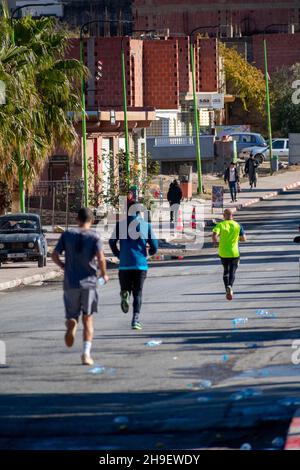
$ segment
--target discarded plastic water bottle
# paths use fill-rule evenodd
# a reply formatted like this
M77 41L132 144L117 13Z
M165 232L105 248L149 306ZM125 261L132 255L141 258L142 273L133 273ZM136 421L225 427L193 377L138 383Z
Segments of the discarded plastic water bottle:
M149 347L154 347L158 346L162 344L162 341L160 340L152 340L144 344Z
M102 366L98 367L100 366L96 366L94 367L88 371L90 373L95 375L98 374L103 374L105 371L105 367Z
M106 282L104 278L103 277L99 277L101 278L98 278L98 286L102 287L103 286L107 283Z
M244 443L240 448L240 450L247 451L252 450L252 448L251 444L247 443Z
M127 425L129 422L129 418L125 416L119 416L115 418L114 419L114 423L120 425Z
M199 386L204 389L207 389L211 387L212 386L212 382L209 380L200 380L199 382Z
M274 318L276 317L276 314L265 310L257 310L256 312L256 316L257 315L261 317L265 317Z
M197 400L198 403L207 403L212 400L211 399L210 397L202 396L203 397L198 397Z
M283 448L285 440L281 437L277 437L273 439L272 444L275 448Z
M240 325L244 325L248 322L248 318L236 318L232 320L233 327L236 328Z

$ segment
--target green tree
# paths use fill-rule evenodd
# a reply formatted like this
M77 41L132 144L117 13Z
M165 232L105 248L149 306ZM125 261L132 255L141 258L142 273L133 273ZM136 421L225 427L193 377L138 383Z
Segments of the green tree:
M220 44L220 51L224 61L224 67L226 79L227 92L228 92L240 98L246 111L253 107L260 113L265 113L265 82L263 73L257 68L242 57L236 49L232 47L227 47L223 44Z
M70 153L78 144L78 138L72 121L68 116L69 112L75 112L81 110L80 89L80 80L83 74L87 75L87 70L76 59L66 59L68 40L67 33L56 28L56 21L52 18L43 18L35 20L28 16L14 21L15 45L12 44L12 30L7 9L0 19L0 78L6 85L6 104L0 107L0 180L5 181L11 189L18 181L18 168L22 167L26 188L32 186L45 162L57 144ZM21 161L18 160L18 150L20 150Z
M299 92L296 97L294 94L296 90L295 87L299 88L299 84L296 83L300 76L300 64L298 63L288 67L283 67L272 75L271 81L270 85L273 97L272 110L273 128L275 135L287 137L289 132L300 132L300 105L293 98L293 94L295 98L299 97Z

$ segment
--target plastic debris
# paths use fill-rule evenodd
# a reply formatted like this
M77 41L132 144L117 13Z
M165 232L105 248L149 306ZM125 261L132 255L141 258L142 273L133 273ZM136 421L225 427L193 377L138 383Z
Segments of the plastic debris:
M238 401L244 399L244 395L241 393L238 392L234 393L229 397L230 401Z
M227 362L229 360L229 356L225 354L225 355L222 356L222 360L225 362Z
M119 416L114 418L113 422L118 425L127 425L129 422L129 418L126 416Z
M280 437L277 437L273 439L272 444L275 448L283 448L285 442L284 438Z
M245 388L247 389L240 390L232 394L229 398L232 401L237 401L245 399L247 399L262 395L262 391L257 389Z
M88 370L88 372L94 375L101 374L105 374L103 373L109 374L113 374L117 371L116 370L115 368L107 368L103 366L94 366L94 367Z
M173 360L177 360L178 358L179 357L175 356L174 355Z
M256 315L261 317L276 318L276 314L275 313L264 310L257 310L256 313Z
M258 344L256 343L246 343L246 347L250 349L254 349L258 348Z
M197 398L197 402L200 403L207 403L212 400L211 399L211 398L206 396L201 396Z
M244 443L240 448L240 450L247 451L252 450L252 448L251 444L247 443Z
M186 386L189 388L197 390L202 389L208 389L212 386L212 382L209 380L201 380L199 381L194 383L190 383Z
M293 406L299 406L300 404L300 398L294 397L286 397L288 398L281 399L278 403L284 406L288 406L286 407Z
M93 368L88 370L89 373L94 374L103 374L105 371L105 367L97 366L93 367Z
M211 387L212 386L212 382L209 380L200 380L199 382L199 386L202 388L206 389Z
M234 328L236 328L241 325L245 325L248 321L248 318L236 318L232 320L232 324Z
M144 344L149 347L154 347L158 346L162 344L162 341L160 340L150 340L152 341L148 341L148 342Z

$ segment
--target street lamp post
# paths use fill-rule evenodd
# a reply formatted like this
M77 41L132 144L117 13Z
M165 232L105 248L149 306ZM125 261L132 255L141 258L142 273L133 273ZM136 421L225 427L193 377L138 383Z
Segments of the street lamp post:
M272 162L273 155L272 140L272 133L271 112L270 104L269 83L268 64L267 47L267 43L265 38L264 41L264 55L265 77L266 99L266 103L267 121L268 127L269 149L270 167L270 171L271 175L273 173Z
M84 198L85 206L88 206L89 202L88 177L87 143L87 135L86 112L86 107L85 103L86 99L85 80L84 74L82 77L81 91L82 97L82 122L83 156L84 182ZM87 27L93 24L113 23L124 24L131 24L131 21L121 20L92 20L85 23L81 26L80 33L80 61L83 66L84 64L84 44L83 37ZM127 101L124 101L124 112L125 135L126 154L126 160L128 154L128 166L129 164L129 156L128 133L127 110ZM126 92L125 70L125 60L122 53L122 81L124 88L124 80L125 82L125 90ZM127 159L126 161L126 166L127 176L129 171L127 168ZM127 134L125 133L127 128ZM125 94L125 100L126 98L126 93ZM124 67L123 65L124 60ZM125 123L126 118L126 125ZM123 93L124 96L124 90Z
M19 197L20 210L22 213L26 213L25 202L24 178L23 172L22 163L21 147L19 141L18 144L17 155L18 175ZM38 5L35 3L30 3L23 5L16 8L12 11L10 18L12 32L11 37L12 44L15 45L14 19L16 18L18 12L27 7L35 7ZM53 2L49 3L41 3L37 6L51 6L58 4Z
M125 143L125 157L126 171L127 185L129 188L130 182L130 159L129 136L128 124L127 107L127 100L126 77L126 71L125 58L124 41L125 37L122 35L121 44L121 55L122 77L123 103L124 119ZM151 33L155 30L134 30L130 33L138 33L136 32L145 33Z
M200 139L200 118L198 108L196 89L195 59L195 50L193 41L193 37L196 32L202 29L215 28L219 26L208 26L206 27L198 27L193 30L192 31L189 36L190 38L190 58L192 75L193 93L194 122L195 126L196 140L196 151L197 173L198 180L197 193L201 195L203 191L202 174L201 154Z

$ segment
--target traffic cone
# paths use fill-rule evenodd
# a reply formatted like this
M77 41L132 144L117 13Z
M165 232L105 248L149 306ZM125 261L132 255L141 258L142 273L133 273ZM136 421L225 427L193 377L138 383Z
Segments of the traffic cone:
M194 205L193 207L191 219L191 228L194 230L196 230L197 226L196 215L196 208Z
M177 218L177 222L176 231L178 231L183 232L184 228L183 224L182 217L181 209L179 207Z

